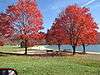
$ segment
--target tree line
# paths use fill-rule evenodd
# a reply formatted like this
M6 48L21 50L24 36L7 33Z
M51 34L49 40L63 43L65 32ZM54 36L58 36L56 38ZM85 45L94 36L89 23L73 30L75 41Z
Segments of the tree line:
M47 44L52 45L58 45L59 52L60 50L60 46L64 44L65 45L69 44L70 45L72 46L73 50L73 54L75 54L76 48L77 46L82 45L83 47L83 51L85 54L85 45L94 44L96 43L96 36L98 27L91 14L89 8L83 7L81 7L75 4L76 5L70 5L63 10L61 12L55 20L52 25L50 29L48 29L47 33L43 33L39 30L42 30L44 28L43 25L43 17L40 10L39 9L37 5L35 0L19 0L13 5L11 5L7 8L5 13L0 13L0 36L6 37L6 38L15 36L16 34L16 38L24 42L25 48L25 54L27 54L28 40L32 40L30 39L36 40L40 40L45 39Z

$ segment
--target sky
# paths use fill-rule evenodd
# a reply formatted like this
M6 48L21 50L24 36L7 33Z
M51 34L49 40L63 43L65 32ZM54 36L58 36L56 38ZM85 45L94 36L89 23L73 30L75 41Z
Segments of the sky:
M52 24L57 16L58 16L61 11L65 9L68 5L77 4L82 7L84 7L84 6L88 8L90 8L90 12L92 15L94 19L98 25L99 29L100 27L100 0L36 0L38 7L40 10L43 16L43 25L44 27L43 32L47 32L47 29L51 29L49 28L53 25ZM5 10L7 7L8 6L13 4L17 1L15 0L0 0L0 12L5 12ZM100 32L100 29L97 30Z

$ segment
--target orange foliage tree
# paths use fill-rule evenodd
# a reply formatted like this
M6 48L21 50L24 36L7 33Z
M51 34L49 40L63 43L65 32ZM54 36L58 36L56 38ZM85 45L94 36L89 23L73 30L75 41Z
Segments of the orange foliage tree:
M92 17L88 8L82 7L77 6L79 5L72 5L68 6L65 10L61 12L59 16L57 22L56 20L57 24L58 24L62 27L66 34L66 37L68 41L65 42L69 44L72 46L73 50L73 54L75 54L75 52L77 45L83 45L84 50L85 48L85 44L92 44L96 42L96 33L97 33L96 29L98 28L96 23Z
M11 36L11 35L13 32L13 28L10 24L10 21L9 20L11 19L10 16L4 13L0 13L0 36L2 36L6 37Z
M0 13L0 38L9 38L13 33L13 28L10 23L10 18L11 20L10 16L5 13ZM5 42L4 41L0 39L0 45L3 45Z
M14 5L8 6L7 13L8 14L11 16L12 20L11 19L12 23L13 27L14 27L15 33L16 34L18 35L19 39L23 40L25 44L25 54L27 54L27 43L29 39L34 39L34 36L36 39L36 35L40 34L39 33L39 30L43 29L42 23L43 25L42 15L39 9L38 8L35 0L18 0L16 4ZM38 39L38 36L37 37Z
M55 19L55 21L52 26L50 30L47 31L47 33L46 40L49 45L58 45L58 49L60 52L60 48L62 44L65 44L67 39L65 33L63 29L58 23L57 21L56 23L57 19Z

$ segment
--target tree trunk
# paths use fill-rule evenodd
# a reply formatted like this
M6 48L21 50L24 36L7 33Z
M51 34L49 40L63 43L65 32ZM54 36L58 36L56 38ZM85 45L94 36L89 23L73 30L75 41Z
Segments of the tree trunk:
M85 54L86 53L85 48L85 44L83 44L83 53Z
M58 49L60 52L60 49L61 45L59 43L58 45Z
M20 47L23 48L25 47L25 44L23 40L20 44Z
M27 55L27 40L25 40L25 53L23 54Z
M72 46L73 50L73 56L75 54L76 46L74 45Z

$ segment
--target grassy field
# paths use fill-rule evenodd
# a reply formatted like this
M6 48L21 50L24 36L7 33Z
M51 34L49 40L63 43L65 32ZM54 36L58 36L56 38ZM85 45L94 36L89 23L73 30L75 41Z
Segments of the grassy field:
M4 46L0 46L0 52L15 52L20 51L24 51L24 48L21 48L17 46L5 45ZM28 49L30 49L29 47Z
M18 75L100 75L100 60L97 58L100 57L100 55L77 55L73 56L59 57L38 57L22 56L13 56L3 55L5 56L0 56L0 68L16 68L16 69L18 73Z
M74 56L70 56L58 57L42 57L28 56L24 56L4 55L0 54L0 68L15 68L17 70L18 74L19 75L100 75L100 55L91 54L81 55L78 54ZM12 46L8 45L6 46L0 47L0 52L10 52L23 51L24 49L17 46Z

